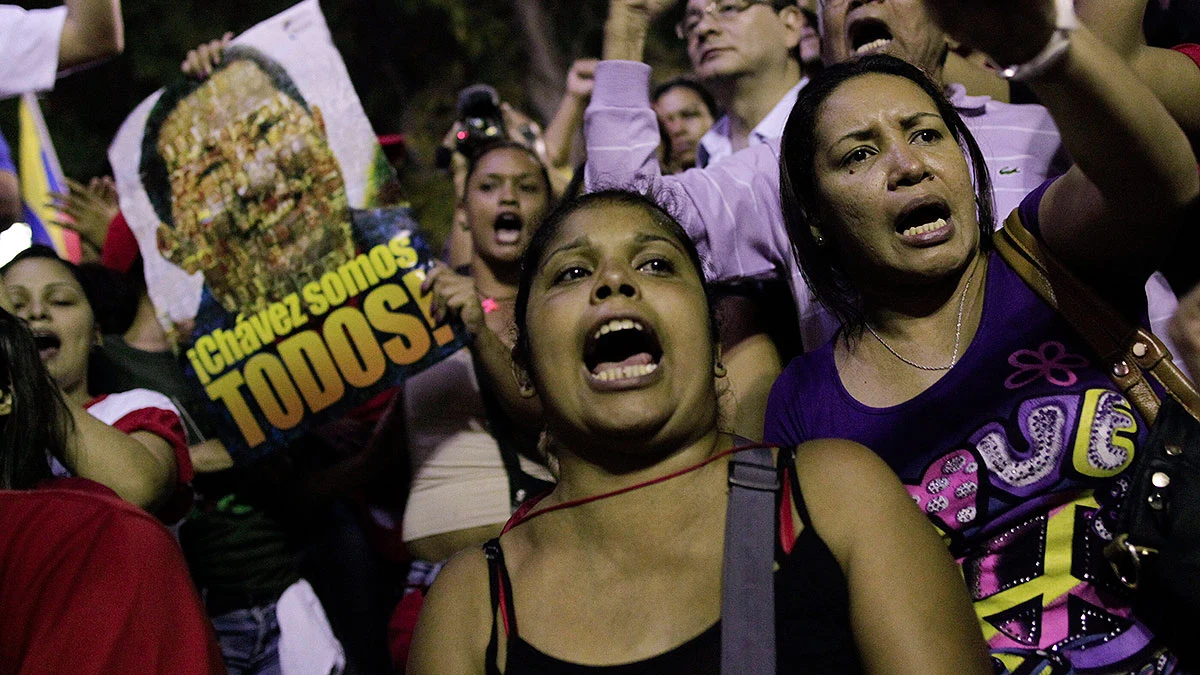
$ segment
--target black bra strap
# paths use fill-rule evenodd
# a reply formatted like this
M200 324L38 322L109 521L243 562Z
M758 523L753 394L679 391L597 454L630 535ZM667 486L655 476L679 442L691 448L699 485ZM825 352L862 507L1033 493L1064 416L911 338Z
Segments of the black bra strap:
M510 643L517 631L515 612L513 608L511 584L498 538L493 538L482 545L488 564L489 585L493 618L491 633L485 654L486 663L489 672L500 672L497 661L498 647L498 632L495 618L498 609L504 613L506 644Z
M791 497L801 521L806 528L811 528L811 523L809 514L801 491L795 464L795 450L789 452L780 448L780 455L786 455L785 461L781 456L781 462L786 461L785 470L790 484Z

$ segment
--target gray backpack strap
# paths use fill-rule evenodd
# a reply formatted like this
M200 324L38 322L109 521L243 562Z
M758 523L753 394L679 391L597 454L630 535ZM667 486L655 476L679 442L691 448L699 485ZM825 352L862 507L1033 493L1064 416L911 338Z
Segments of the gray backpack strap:
M776 655L774 593L774 540L776 532L776 493L780 490L779 476L770 447L760 447L737 453L729 463L729 492L724 547L721 620L721 675L773 675L776 671Z

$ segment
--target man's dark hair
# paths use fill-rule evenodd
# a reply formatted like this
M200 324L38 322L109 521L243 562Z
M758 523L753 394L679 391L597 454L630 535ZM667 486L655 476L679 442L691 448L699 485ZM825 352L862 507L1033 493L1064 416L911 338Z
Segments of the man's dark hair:
M881 74L901 77L914 83L930 97L954 138L968 159L972 169L981 249L990 250L994 223L991 181L980 148L958 113L938 86L919 68L889 55L875 54L830 66L803 88L789 117L782 136L780 170L781 206L795 257L806 281L819 301L832 311L842 325L842 337L847 339L860 333L866 321L859 304L859 295L847 275L838 250L831 243L818 247L810 228L821 223L814 166L816 147L815 128L821 106L840 86L850 80L864 75Z
M141 179L152 206L160 222L173 226L170 181L169 173L165 162L158 150L159 135L166 120L179 104L203 85L205 81L186 77L166 87L148 115L143 135L139 168ZM237 61L248 61L254 63L269 79L273 87L295 101L307 111L311 110L294 82L283 67L257 50L248 47L236 46L225 50L220 63L209 79Z

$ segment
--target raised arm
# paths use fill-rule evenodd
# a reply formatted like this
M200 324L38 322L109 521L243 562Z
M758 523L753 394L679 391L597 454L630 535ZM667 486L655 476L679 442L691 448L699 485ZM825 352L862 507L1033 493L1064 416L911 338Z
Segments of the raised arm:
M978 620L972 610L960 572L930 523L919 511L892 471L866 447L847 441L821 440L799 446L796 461L797 475L813 526L840 564L849 588L851 624L866 673L896 675L985 675L992 672Z
M120 0L64 0L67 11L59 46L58 69L60 73L119 55L124 50L124 31Z
M584 114L592 92L596 59L578 59L572 65L567 77L565 93L553 118L545 129L546 158L548 163L548 170L557 176L560 181L563 177L569 183L574 171L572 160L572 153L576 138L583 126Z
M1075 166L1049 189L1041 203L1039 213L1043 236L1049 247L1069 265L1088 273L1117 261L1150 263L1169 246L1183 211L1200 193L1195 158L1179 125L1124 60L1083 25L1070 31L1067 47L1044 68L1024 79L1053 116ZM999 64L1024 64L1035 58L1055 33L1055 9L1052 0L1017 3L925 0L948 34L966 44L982 50Z
M778 143L757 144L704 169L695 169L671 176L662 175L657 153L660 137L658 122L649 100L650 67L640 62L650 21L672 2L627 0L611 0L605 29L604 60L597 65L592 99L585 116L585 135L587 152L586 185L589 192L606 187L630 187L660 193L706 259L706 277L716 280L778 276L791 257L779 201Z
M439 262L428 275L422 289L432 294L434 316L439 320L449 317L458 317L472 337L471 351L475 361L483 370L482 374L491 386L507 416L523 427L539 431L544 423L540 398L524 396L514 376L511 336L498 334L496 326L490 325L476 290L476 284L471 277L458 274Z
M74 431L68 439L64 463L76 475L93 480L110 488L126 501L153 513L174 491L178 470L174 449L168 441L157 435L141 430L128 434L93 417L76 401L64 395Z
M1200 146L1200 64L1181 52L1146 45L1142 27L1142 22L1148 0L1075 0L1075 7L1081 21L1131 65L1143 82L1151 89L1188 135L1194 149Z

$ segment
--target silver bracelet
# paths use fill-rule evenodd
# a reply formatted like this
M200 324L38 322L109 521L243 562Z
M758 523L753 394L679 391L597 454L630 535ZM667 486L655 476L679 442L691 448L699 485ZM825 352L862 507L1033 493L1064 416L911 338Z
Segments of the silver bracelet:
M1031 79L1043 73L1058 63L1066 54L1070 45L1070 34L1079 25L1074 9L1073 0L1055 0L1056 14L1055 29L1046 44L1038 54L1025 63L998 68L998 75L1004 79L1019 82Z

